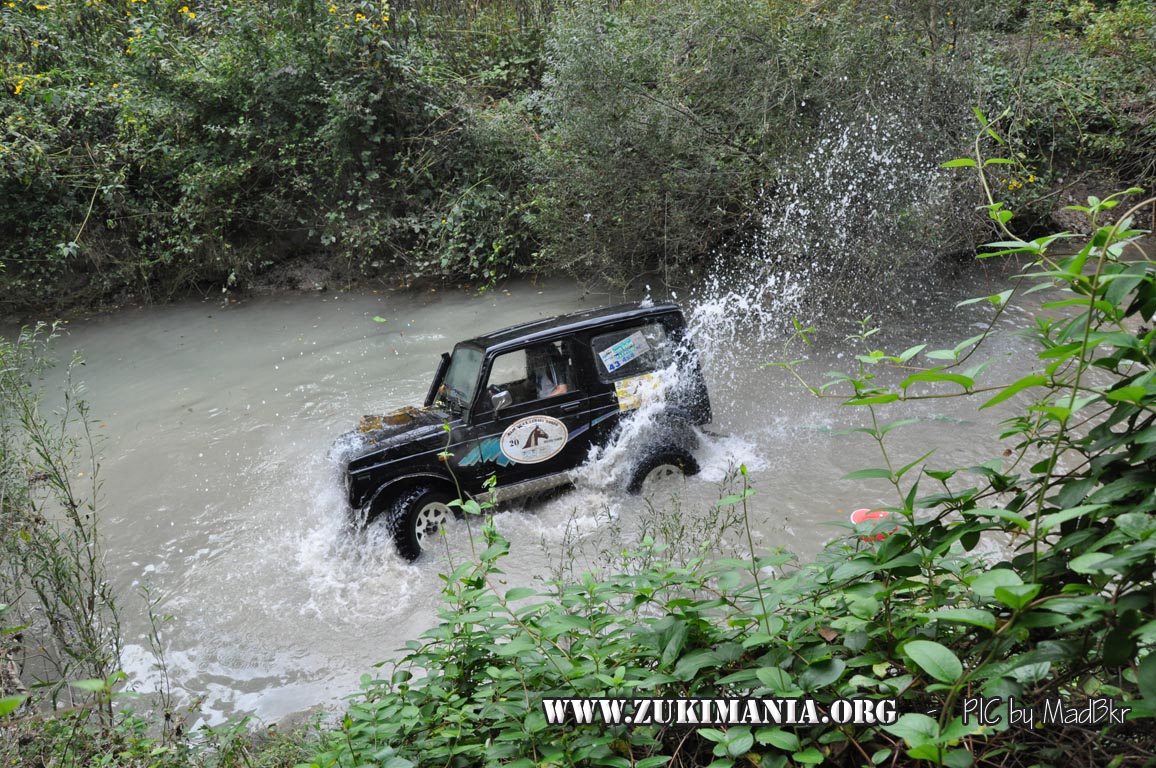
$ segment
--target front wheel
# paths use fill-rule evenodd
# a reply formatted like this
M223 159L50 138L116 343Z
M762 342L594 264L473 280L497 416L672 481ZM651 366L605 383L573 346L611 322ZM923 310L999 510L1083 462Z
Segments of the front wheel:
M634 496L643 493L649 496L667 489L684 478L698 473L700 468L696 460L688 451L674 450L655 454L637 464L632 470L627 486L627 491Z
M450 493L434 488L419 486L400 495L387 512L386 525L398 552L406 560L413 561L433 546L439 533L453 517L453 510L448 504L453 499Z

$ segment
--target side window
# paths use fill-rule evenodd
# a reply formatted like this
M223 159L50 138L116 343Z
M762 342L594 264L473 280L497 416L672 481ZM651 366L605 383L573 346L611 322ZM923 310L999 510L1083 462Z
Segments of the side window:
M495 358L491 368L488 386L509 391L515 405L560 395L574 390L576 383L568 346L560 342L550 342L506 353Z
M606 381L618 380L653 371L669 362L671 352L665 328L661 324L654 323L596 336L591 340L599 377Z
M492 365L489 380L489 386L501 389L508 389L513 385L523 382L526 378L525 350L516 350L499 356L495 359Z

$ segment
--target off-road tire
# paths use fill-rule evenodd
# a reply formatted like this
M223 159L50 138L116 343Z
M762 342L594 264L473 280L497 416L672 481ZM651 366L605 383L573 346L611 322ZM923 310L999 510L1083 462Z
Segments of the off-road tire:
M400 494L386 512L385 524L399 554L407 560L414 561L435 544L441 528L454 518L454 508L447 506L454 496L443 490L426 486L418 486Z
M698 463L690 452L682 449L673 448L664 450L654 453L642 460L632 468L626 488L629 494L636 495L641 493L645 484L652 473L669 472L674 468L684 476L691 476L697 474L700 470Z

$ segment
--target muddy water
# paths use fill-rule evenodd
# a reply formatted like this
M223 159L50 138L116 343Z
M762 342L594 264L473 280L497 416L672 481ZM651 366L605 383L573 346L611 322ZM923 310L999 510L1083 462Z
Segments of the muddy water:
M158 679L144 638L149 624L133 591L145 584L161 600L160 613L172 616L162 628L170 674L188 699L204 698L200 710L210 723L244 711L268 722L317 704L333 705L368 672L433 623L445 561L469 556L464 534L456 530L446 556L404 564L378 530L351 536L330 447L360 416L421 401L439 354L459 339L523 321L617 301L584 294L574 286L519 283L485 295L452 292L311 294L249 300L233 307L201 302L123 312L74 325L60 347L78 349L88 361L82 373L103 440L104 513L110 570L124 595L126 663L140 690L149 691ZM806 397L783 372L759 364L782 355L780 333L786 325L707 296L688 297L715 409L715 436L705 440L699 456L704 472L689 484L677 518L599 484L596 467L576 490L532 508L506 507L495 520L513 546L505 570L512 585L599 565L601 551L618 549L643 526L674 528L672 536L696 540L720 524L707 511L740 461L748 466L756 490L750 510L760 545L786 547L807 557L840 532L831 526L857 507L894 503L883 484L839 482L846 472L880 464L876 450L864 436L836 437L834 431L857 424L864 414ZM921 422L905 429L893 459L904 464L936 444L932 465L975 464L997 454L990 425L999 417L953 401L927 401L914 409ZM873 342L897 351L915 344L952 345L991 315L983 306L953 309L956 299L1003 290L1003 278L975 273L922 297L919 311L898 310ZM852 345L834 340L811 351L808 376L851 365ZM1026 343L1007 334L984 353L1004 368L1020 366ZM835 338L854 327L844 318L831 318ZM1008 330L1023 324L1025 315L1012 313L1002 321Z

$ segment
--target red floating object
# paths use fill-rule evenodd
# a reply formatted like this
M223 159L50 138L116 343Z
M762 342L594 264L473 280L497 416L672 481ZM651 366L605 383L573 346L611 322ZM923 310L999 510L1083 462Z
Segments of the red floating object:
M871 510L863 507L852 512L850 518L852 523L859 524L871 521L885 520L890 518L890 514L882 510ZM885 532L872 535L866 535L859 537L864 541L882 541L891 533L899 529L896 527L889 532Z

